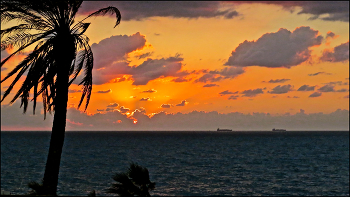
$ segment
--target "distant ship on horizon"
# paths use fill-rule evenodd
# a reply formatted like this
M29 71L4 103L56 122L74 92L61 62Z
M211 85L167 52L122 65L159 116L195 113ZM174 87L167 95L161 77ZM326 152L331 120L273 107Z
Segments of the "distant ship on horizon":
M273 128L272 131L286 131L286 129L277 129Z
M222 129L218 128L217 131L232 131L232 129Z

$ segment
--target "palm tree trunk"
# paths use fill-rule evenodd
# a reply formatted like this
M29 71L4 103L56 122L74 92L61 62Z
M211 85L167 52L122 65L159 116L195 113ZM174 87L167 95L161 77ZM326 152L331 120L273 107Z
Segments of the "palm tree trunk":
M56 87L56 96L54 99L54 117L51 136L49 151L43 181L43 187L45 195L56 195L61 156L65 135L66 120L67 110L68 94L69 70L71 64L74 57L74 45L65 45L59 44L59 46L56 46L56 64L58 71L55 85ZM64 43L67 43L67 38Z

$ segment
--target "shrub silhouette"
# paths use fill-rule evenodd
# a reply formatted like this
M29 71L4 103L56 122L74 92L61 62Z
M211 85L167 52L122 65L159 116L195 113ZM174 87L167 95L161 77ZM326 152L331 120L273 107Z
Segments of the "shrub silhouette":
M113 183L111 187L107 189L107 193L115 193L123 197L137 196L141 196L145 197L150 196L149 191L155 189L155 183L150 181L149 177L149 173L148 169L138 165L139 164L131 163L129 168L127 172L123 173L116 173L114 177L113 178L117 183Z

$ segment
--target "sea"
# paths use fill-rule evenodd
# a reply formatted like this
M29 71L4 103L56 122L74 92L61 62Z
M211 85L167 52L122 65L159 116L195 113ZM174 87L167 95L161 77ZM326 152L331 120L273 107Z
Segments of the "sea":
M117 173L125 172L132 161L148 169L151 181L156 183L155 189L150 192L151 196L349 196L349 131L289 131L283 132L261 131L236 131L228 132L206 131L153 131L75 132L66 132L61 162L57 195L65 196L86 196L94 189L97 196L111 196L116 194L107 194L106 191L115 181L111 178ZM27 194L30 190L27 185L31 181L40 182L43 177L50 140L50 132L17 132L1 131L1 190L10 192L15 195Z

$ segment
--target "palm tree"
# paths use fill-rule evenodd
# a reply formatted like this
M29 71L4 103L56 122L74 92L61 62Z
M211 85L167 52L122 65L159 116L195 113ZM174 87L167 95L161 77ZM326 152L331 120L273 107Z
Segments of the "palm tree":
M112 185L108 190L107 188L107 193L115 193L119 195L119 196L126 197L137 196L148 197L150 196L149 191L155 189L155 183L150 181L149 177L149 173L147 169L134 163L131 163L129 168L127 172L125 173L116 173L113 179L119 183L117 183L112 184Z
M85 111L89 103L92 87L93 54L89 44L89 39L84 33L90 24L83 21L92 16L111 14L116 14L116 26L120 23L121 17L119 10L114 7L109 7L101 9L89 15L81 21L75 23L74 19L78 10L83 0L1 0L1 24L7 23L11 21L17 21L19 24L1 30L1 50L15 48L16 50L1 62L1 67L12 57L31 46L35 45L34 50L27 55L25 59L21 62L1 80L1 83L17 73L17 75L4 94L1 102L7 97L20 78L26 73L26 77L21 87L10 102L11 104L20 97L24 112L26 112L32 89L33 113L35 112L37 97L42 95L45 119L47 110L50 114L54 110L54 117L51 135L50 145L42 186L44 191L41 193L49 195L56 195L60 162L65 133L68 93L69 87L79 74L82 69L84 69L84 76L79 85L83 85L81 98L78 107L79 108L85 98Z

